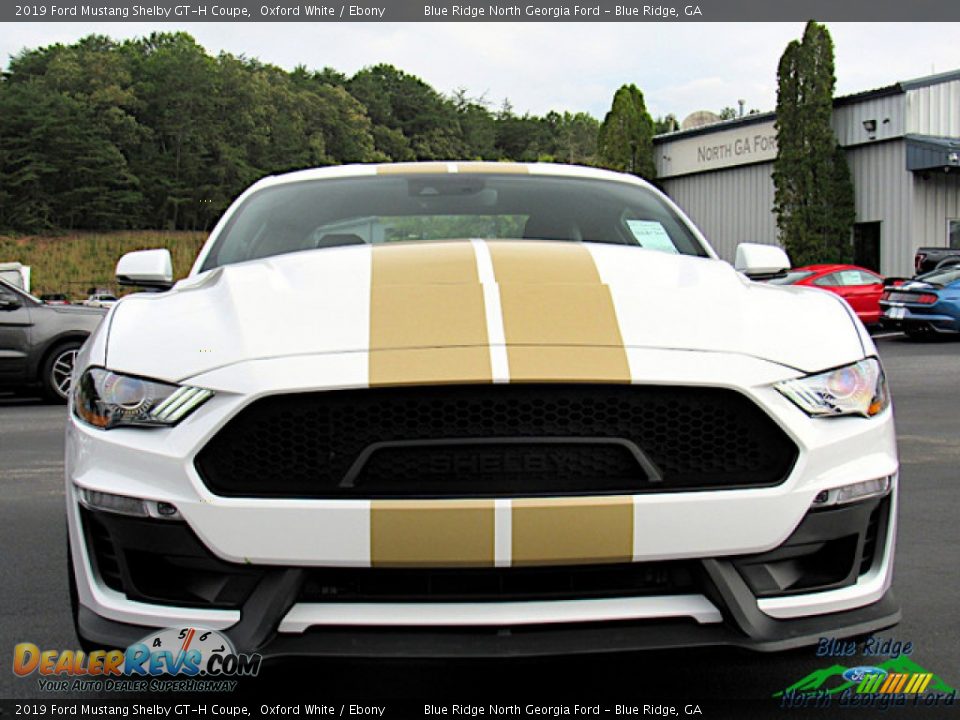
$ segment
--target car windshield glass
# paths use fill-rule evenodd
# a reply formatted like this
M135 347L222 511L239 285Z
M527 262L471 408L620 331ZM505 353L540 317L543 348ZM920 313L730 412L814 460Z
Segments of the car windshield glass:
M960 265L953 265L918 276L916 280L940 286L944 286L960 280Z
M777 277L769 280L769 284L787 285L796 283L815 274L809 271L792 271L781 277Z
M477 238L490 239L526 239L608 243L637 246L668 253L707 256L706 250L674 211L651 191L641 187L614 181L512 174L413 174L338 179L308 180L265 188L249 196L232 216L216 240L201 269L294 252L348 245Z
M19 296L22 298L26 298L37 304L43 304L41 300L32 294L1 279L0 280L0 287L7 291L15 296Z

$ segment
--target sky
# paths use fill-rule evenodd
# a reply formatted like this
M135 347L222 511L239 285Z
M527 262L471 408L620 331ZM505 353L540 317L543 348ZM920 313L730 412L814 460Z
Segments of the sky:
M290 69L301 63L314 70L329 66L349 75L366 66L384 62L420 77L445 95L463 87L469 97L485 99L494 110L508 98L517 113L543 114L551 110L589 113L602 120L619 85L633 82L643 91L652 116L674 113L679 119L696 110L718 111L743 99L748 109L771 110L775 106L777 61L787 43L802 34L804 23L466 23L240 23L0 23L0 61L5 69L9 57L24 49L60 42L69 43L94 32L125 39L159 30L190 32L212 55L224 50ZM836 48L837 95L849 94L931 74L960 69L960 24L939 23L828 23Z

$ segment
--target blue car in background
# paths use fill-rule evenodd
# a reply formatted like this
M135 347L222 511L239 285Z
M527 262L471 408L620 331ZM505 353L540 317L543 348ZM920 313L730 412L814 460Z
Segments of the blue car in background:
M886 289L880 297L881 321L884 328L902 330L911 339L920 339L935 335L960 333L960 266L954 265L925 273L903 283Z

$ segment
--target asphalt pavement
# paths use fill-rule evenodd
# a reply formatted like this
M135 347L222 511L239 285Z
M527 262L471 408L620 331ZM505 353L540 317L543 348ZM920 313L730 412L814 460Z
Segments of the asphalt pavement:
M737 717L774 717L779 710L770 695L828 663L809 648L778 654L762 654L738 650L678 651L517 661L403 662L287 662L271 666L256 679L245 681L241 696L257 702L321 690L362 702L382 700L549 703L561 700L636 704L672 700L702 702L707 709L724 697L742 710ZM894 588L903 608L903 622L881 635L914 645L913 660L955 687L960 686L960 645L958 548L960 541L960 342L913 343L894 335L877 340L893 393L902 466L898 544ZM0 699L43 697L34 679L19 679L11 673L13 645L28 641L46 649L76 648L70 617L66 577L65 528L62 485L64 408L20 398L0 397ZM926 717L945 717L945 708L927 712Z

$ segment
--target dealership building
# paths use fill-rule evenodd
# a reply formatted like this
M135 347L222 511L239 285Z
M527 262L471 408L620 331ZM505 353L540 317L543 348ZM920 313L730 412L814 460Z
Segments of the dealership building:
M852 238L855 263L889 275L911 275L917 246L960 246L960 69L835 99L832 124L839 142L845 149L855 189L856 219ZM776 150L775 113L762 113L656 136L654 145L659 181L667 193L691 216L724 259L733 260L736 247L741 242L777 243L772 174Z

